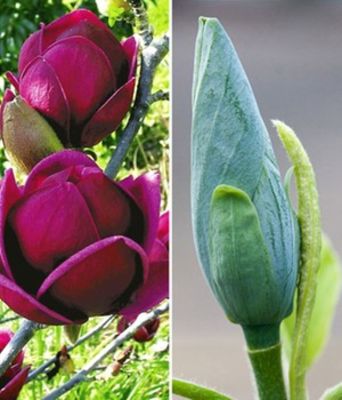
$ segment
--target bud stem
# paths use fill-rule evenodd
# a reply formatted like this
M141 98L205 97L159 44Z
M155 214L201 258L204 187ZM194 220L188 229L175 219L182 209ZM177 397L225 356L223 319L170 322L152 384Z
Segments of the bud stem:
M287 398L282 368L281 357L281 347L280 343L278 343L268 348L260 349L248 349L248 354L253 370L257 386L259 397L260 400L286 400Z
M260 350L269 348L274 346L278 344L280 340L280 327L279 323L274 325L252 326L242 326L244 334L249 350Z
M277 325L251 326L242 326L248 349L248 354L253 370L258 390L260 400L286 400L287 398L282 368L281 357L281 348L279 336L279 331L280 327L278 323Z

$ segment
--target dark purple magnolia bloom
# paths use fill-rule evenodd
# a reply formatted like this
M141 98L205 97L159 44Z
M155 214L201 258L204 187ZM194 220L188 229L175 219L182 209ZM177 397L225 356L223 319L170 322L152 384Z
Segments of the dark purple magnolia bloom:
M22 368L24 357L24 352L20 350L20 352L13 361L10 367L6 371L0 378L0 400L14 400L18 398L19 393L27 378L30 367ZM8 343L12 338L14 334L8 330L0 330L0 352L5 348Z
M42 24L40 30L32 34L24 43L19 56L18 77L12 73L8 73L8 78L28 104L45 116L54 128L63 144L68 147L92 146L116 129L129 109L133 97L138 49L138 42L133 36L120 43L105 24L100 21L96 15L86 9L80 9L59 18L46 26ZM3 105L14 97L13 93L6 91Z
M167 296L168 285L166 248L157 238L160 199L159 176L155 173L147 173L135 179L131 177L117 183L108 178L92 160L82 153L70 149L50 155L34 167L23 187L17 187L12 170L7 171L1 185L0 196L0 256L2 264L0 276L0 298L19 314L29 319L46 324L65 324L85 322L89 316L109 314L123 310L134 315L149 308Z
M148 323L136 331L133 337L136 341L141 342L145 342L153 339L160 325L160 320L161 319L157 318L156 319ZM129 325L129 324L126 319L123 317L119 320L117 327L118 333L122 333Z

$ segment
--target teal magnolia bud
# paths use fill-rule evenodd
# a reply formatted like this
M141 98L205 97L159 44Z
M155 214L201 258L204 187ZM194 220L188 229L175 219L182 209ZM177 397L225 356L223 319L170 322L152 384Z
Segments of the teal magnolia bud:
M192 153L192 216L195 240L198 256L210 286L229 319L243 326L247 330L251 327L274 326L277 333L279 324L291 311L296 283L299 254L299 238L297 221L285 192L267 131L259 112L252 90L231 41L217 19L201 18L196 47L193 94Z
M12 164L21 171L27 174L41 160L52 153L63 150L63 146L59 140L56 133L48 123L37 111L32 108L19 96L10 101L5 104L2 117L2 137L8 157Z

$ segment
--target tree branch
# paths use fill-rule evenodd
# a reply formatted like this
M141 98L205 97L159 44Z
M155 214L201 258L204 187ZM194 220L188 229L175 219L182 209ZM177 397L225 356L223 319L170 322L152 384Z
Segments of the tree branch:
M169 307L168 302L166 302L148 313L140 314L133 324L131 325L102 350L65 384L54 390L42 399L45 400L53 400L66 393L72 389L76 385L86 380L89 373L97 367L100 362L113 352L125 341L131 338L137 330L146 324L152 321L167 311Z
M36 330L41 329L43 325L24 319L22 322L20 327L11 340L0 354L0 377L5 372L17 355L23 348L26 344L33 336Z
M157 67L168 52L169 48L169 37L166 35L161 38L154 40L150 45L143 50L141 60L141 71L136 98L129 120L121 135L119 143L108 164L105 170L106 175L111 178L115 177L126 154L148 111L150 95L154 76Z
M170 98L169 93L168 91L164 91L160 90L154 93L149 96L148 102L150 105L156 102L161 101L169 101Z
M105 319L91 330L86 333L77 340L74 344L67 346L67 351L69 352L83 343L101 330L105 328L114 320L115 316L111 315ZM36 378L39 374L43 373L46 369L56 361L56 355L48 360L40 366L31 372L28 377L28 381L30 381Z
M152 42L153 38L153 33L152 28L149 23L146 9L142 1L140 0L128 0L133 10L137 23L137 30L139 35L141 36L144 46L147 46Z
M10 322L12 322L19 319L21 317L17 316L12 316L14 317L10 317L5 319L0 320L0 324L4 324Z

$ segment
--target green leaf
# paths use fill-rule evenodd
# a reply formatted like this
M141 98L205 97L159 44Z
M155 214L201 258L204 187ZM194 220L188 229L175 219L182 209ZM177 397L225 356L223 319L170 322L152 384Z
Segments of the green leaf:
M198 385L194 383L181 380L177 379L172 379L172 390L174 394L190 399L195 400L232 400L231 398L216 391L203 386Z
M169 28L169 0L159 0L154 3L151 1L148 2L148 7L149 19L153 26L153 30L156 37L166 32Z
M341 400L342 398L342 383L337 384L337 385L326 390L321 397L320 400Z
M309 332L305 355L305 366L307 371L311 367L323 350L328 339L335 311L341 288L342 274L340 261L329 240L323 236L323 240L322 247L320 265L318 273L315 303L309 325ZM286 357L290 360L291 354L291 346L294 329L295 317L295 311L282 323L281 332Z

